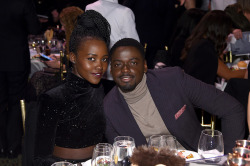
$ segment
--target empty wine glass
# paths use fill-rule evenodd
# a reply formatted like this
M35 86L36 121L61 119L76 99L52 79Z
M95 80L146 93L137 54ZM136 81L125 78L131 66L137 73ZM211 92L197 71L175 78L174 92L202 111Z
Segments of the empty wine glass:
M59 161L61 162L56 162L51 165L52 166L73 166L73 164L69 162L63 161Z
M198 145L198 154L202 156L204 158L210 158L224 155L224 146L223 137L221 132L217 130L206 129L202 131L201 134Z
M91 163L92 166L109 166L111 165L112 157L112 145L107 143L99 143L99 145L98 143L94 149L92 158Z
M129 157L132 156L133 151L135 147L135 143L133 138L129 136L119 136L114 139L113 150L114 152L113 156L114 164L117 165L122 165L122 163L128 163L129 161Z
M175 137L171 135L153 135L149 138L148 145L148 146L152 146L157 151L161 148L169 148L171 150L175 150L177 153L177 142Z

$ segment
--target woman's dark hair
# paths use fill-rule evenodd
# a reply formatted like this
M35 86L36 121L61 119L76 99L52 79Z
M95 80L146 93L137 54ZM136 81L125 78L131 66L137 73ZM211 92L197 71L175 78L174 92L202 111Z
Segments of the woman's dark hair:
M211 40L214 44L217 55L218 56L222 53L226 46L226 39L228 35L232 32L232 22L229 16L223 11L218 10L215 10L208 12L201 20L195 28L192 33L188 38L186 41L185 46L183 50L181 59L185 59L190 48L200 40L203 39L207 39Z
M138 49L138 51L142 54L140 55L144 58L143 59L145 58L145 54L143 46L142 47L141 43L134 39L130 38L124 38L116 42L113 46L110 51L110 56L112 59L112 55L115 50L119 47L124 46L132 46Z
M103 41L109 46L110 41L110 37L111 29L109 24L107 20L99 13L93 10L87 10L87 11L78 17L77 24L74 29L71 35L70 40L69 47L69 51L75 53L73 54L77 55L77 51L80 44L82 42L89 39L98 39Z
M178 37L187 38L192 32L195 27L199 22L205 14L205 11L202 10L197 8L191 8L193 9L186 10L179 19L177 23L175 31L173 36L173 40Z

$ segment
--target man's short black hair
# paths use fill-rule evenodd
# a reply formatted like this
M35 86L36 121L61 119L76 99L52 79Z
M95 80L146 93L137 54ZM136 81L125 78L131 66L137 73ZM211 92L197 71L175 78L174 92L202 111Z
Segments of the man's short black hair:
M124 38L116 42L113 46L110 51L110 56L112 60L112 55L114 52L118 47L127 46L131 46L137 48L144 60L145 58L145 54L143 46L136 40L131 38Z

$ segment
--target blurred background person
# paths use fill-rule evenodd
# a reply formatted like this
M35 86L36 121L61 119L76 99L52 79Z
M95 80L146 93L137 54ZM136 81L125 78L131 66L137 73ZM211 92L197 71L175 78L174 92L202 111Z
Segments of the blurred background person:
M204 15L205 15L205 11L202 10L197 8L191 8L193 9L186 10L179 19L178 21L174 32L172 38L173 42L172 40L170 50L171 63L170 61L171 66L178 66L182 67L183 63L184 62L180 59L183 48L184 48L186 39L189 37L195 27L199 22Z
M71 34L75 26L77 21L77 17L83 13L85 12L80 8L75 6L71 6L63 9L60 14L60 21L62 25L63 30L65 31L66 40L65 49L65 55L68 55L69 55L69 42ZM44 62L48 67L55 68L59 69L60 67L60 58L52 54L52 55L49 56L53 59L49 61L44 61ZM64 56L64 64L68 64L68 63L65 62L69 61L66 56ZM65 65L64 66L64 70L65 69ZM66 67L69 68L69 66Z
M173 31L173 27L175 23L177 16L175 8L175 0L147 0L148 1L142 0L125 0L123 4L128 7L133 11L135 15L135 19L136 27L141 43L144 47L146 43L146 57L148 68L152 69L154 68L153 63L154 56L156 55L157 50L164 50L167 45L168 47L170 37Z
M0 28L0 54L1 58L0 65L0 134L0 156L6 156L6 155L10 158L15 158L21 151L22 132L22 128L20 104L20 100L24 98L26 86L27 86L30 69L30 56L28 42L28 34L38 34L40 30L40 26L35 9L34 4L32 0L15 0L11 1L3 1L0 10L1 19L2 25Z
M250 31L250 0L237 0L237 2L233 4L226 7L225 12L229 15L233 22L233 28L236 29L241 29L242 32L246 31Z
M196 27L192 33L186 41L184 49L182 55L181 59L185 61L183 65L183 68L186 73L204 82L209 84L214 85L216 81L217 75L222 78L228 80L231 78L244 78L245 76L246 70L241 70L233 71L228 68L224 63L222 56L227 44L226 41L227 37L232 31L232 22L229 16L228 17L224 11L214 10L207 13L202 19Z
M211 10L223 10L229 5L233 4L237 2L237 0L211 0Z
M170 58L167 51L165 50L158 50L156 54L153 62L154 68L155 69L159 69L164 68L168 66L170 66Z

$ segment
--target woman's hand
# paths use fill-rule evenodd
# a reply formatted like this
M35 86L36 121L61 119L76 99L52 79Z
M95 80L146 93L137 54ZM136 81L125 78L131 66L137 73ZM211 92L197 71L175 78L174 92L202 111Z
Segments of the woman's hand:
M48 56L53 59L49 61L44 61L44 62L47 66L51 68L55 68L59 69L60 67L60 62L59 58L58 60L56 56L52 54L53 55Z

